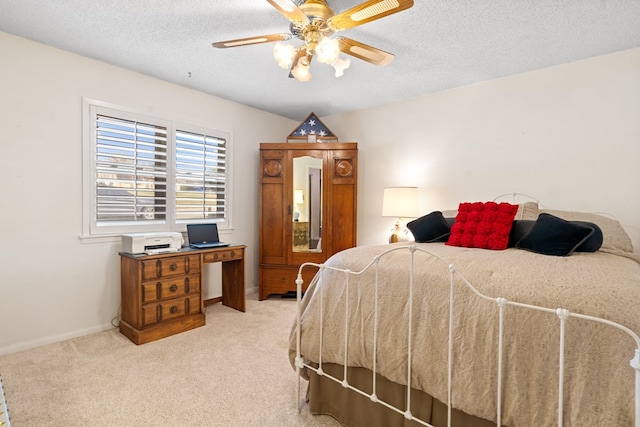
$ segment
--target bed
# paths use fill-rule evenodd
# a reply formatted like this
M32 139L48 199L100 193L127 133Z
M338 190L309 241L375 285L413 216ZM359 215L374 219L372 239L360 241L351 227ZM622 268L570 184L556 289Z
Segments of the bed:
M537 203L518 204L510 231L508 247L498 250L451 245L452 235L431 243L411 242L353 248L339 253L325 262L303 296L298 291L298 315L290 335L289 358L299 377L309 380L305 401L312 413L329 414L346 426L513 426L640 426L640 337L640 259L620 223L602 215L540 209ZM541 217L581 226L594 225L602 233L596 250L576 251L577 246L563 256L543 254L538 246L517 245L540 231ZM451 230L461 217L460 210L456 214ZM522 233L514 240L514 231Z

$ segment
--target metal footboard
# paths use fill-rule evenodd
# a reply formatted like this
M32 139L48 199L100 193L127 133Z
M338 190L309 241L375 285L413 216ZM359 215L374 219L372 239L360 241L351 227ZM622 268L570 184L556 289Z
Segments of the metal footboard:
M632 330L618 323L595 317L571 312L563 308L554 309L510 301L502 297L489 297L481 293L451 264L437 255L412 244L407 246L393 247L377 256L360 271L345 270L323 264L305 263L300 266L296 282L297 290L296 358L295 365L298 378L296 402L300 411L302 403L300 398L301 386L301 369L307 369L332 380L353 391L367 397L371 400L401 414L406 418L425 426L434 426L416 417L411 413L412 373L412 322L408 320L408 327L406 407L399 408L379 399L376 394L377 351L373 351L373 388L371 393L363 391L350 384L347 379L348 357L348 321L350 310L348 298L345 299L344 373L342 380L323 371L323 334L320 332L319 357L317 367L305 362L301 353L302 270L306 267L319 267L318 278L323 268L343 273L348 294L350 278L364 273L372 269L375 273L374 290L374 320L373 342L374 348L378 348L378 304L379 266L385 255L395 251L410 251L411 259L409 270L409 298L408 307L410 320L413 314L414 262L416 253L420 252L437 259L449 267L449 297L447 393L448 426L451 427L453 360L453 338L455 278L460 279L477 297L494 303L497 311L498 315L497 388L496 426L502 426L503 377L504 317L505 307L510 306L523 310L533 310L555 314L558 319L560 334L559 350L557 426L563 426L565 350L565 328L567 320L572 317L607 325L622 331L635 341L636 350L630 362L631 367L635 370L635 427L640 427L640 337ZM313 291L320 291L320 329L324 325L323 294L323 285Z

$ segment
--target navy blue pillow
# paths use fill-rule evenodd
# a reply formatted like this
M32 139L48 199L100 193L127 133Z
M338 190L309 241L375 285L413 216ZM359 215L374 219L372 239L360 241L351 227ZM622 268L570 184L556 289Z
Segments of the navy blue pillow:
M450 233L450 227L451 227L444 217L441 211L434 211L429 214L416 219L407 223L407 227L412 233L416 242L422 243L441 242L446 242Z
M595 252L601 248L603 241L603 233L601 229L597 224L589 222L581 221L570 221L571 223L575 223L593 228L594 233L588 237L585 241L576 248L575 252Z
M593 228L594 233L588 237L585 241L576 248L574 252L595 252L599 250L603 242L603 235L602 231L598 225L594 223L583 221L569 221L569 222L587 226ZM510 234L509 243L508 247L516 247L517 242L528 233L535 223L537 221L531 220L514 220Z
M593 227L574 222L567 221L561 218L545 213L541 213L529 231L516 243L516 247L545 255L564 256L568 256L584 243L595 232Z
M517 242L528 233L535 223L535 220L513 220L512 227L510 233L508 247L516 247Z

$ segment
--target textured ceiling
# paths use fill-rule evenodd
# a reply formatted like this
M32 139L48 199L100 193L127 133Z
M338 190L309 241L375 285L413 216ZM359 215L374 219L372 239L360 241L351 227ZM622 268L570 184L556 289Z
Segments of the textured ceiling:
M311 67L312 79L304 84L288 77L288 71L279 68L273 57L273 43L225 49L213 49L211 42L289 31L289 21L265 0L0 0L0 31L6 32L293 119L302 121L312 110L320 117L394 102L438 91L632 48L640 47L640 0L417 0L411 9L351 29L341 34L394 54L396 59L384 68L353 58L343 77L336 79L330 66L313 61ZM359 4L361 0L327 0L336 14Z

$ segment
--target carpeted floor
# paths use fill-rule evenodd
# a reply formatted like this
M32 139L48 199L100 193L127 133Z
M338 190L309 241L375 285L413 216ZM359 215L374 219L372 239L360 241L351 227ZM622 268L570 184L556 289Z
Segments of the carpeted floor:
M206 307L207 326L139 346L132 343L115 329L0 357L0 374L3 380L12 427L33 426L261 426L339 426L331 417L310 415L305 404L299 414L295 400L297 378L287 358L289 332L295 316L295 300L274 298L259 302L254 294L247 299L247 313L242 313L218 304ZM307 384L303 381L301 396L305 393Z

